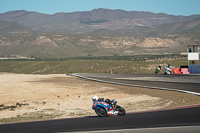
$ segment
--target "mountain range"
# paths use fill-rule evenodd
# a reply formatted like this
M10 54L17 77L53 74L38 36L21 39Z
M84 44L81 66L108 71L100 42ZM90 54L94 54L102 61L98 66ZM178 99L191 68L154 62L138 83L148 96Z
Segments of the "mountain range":
M16 55L23 56L51 57L57 57L91 56L124 55L149 54L155 54L178 53L184 52L185 48L185 44L191 43L200 44L199 34L200 36L200 15L182 16L177 16L160 13L143 12L135 11L113 10L99 8L101 9L95 9L91 11L64 13L58 13L51 15L34 12L30 12L23 10L6 12L0 14L0 56Z
M74 33L81 32L89 32L93 31L97 29L107 29L111 30L124 29L134 29L137 27L154 27L158 26L162 24L178 22L183 22L188 21L200 16L196 15L188 16L176 16L160 13L159 14L148 12L128 11L120 10L98 9L93 9L95 10L82 12L64 13L58 13L51 15L34 12L28 12L24 10L14 11L12 11L0 14L0 21L13 22L26 26L34 30L38 30L48 32L70 32Z

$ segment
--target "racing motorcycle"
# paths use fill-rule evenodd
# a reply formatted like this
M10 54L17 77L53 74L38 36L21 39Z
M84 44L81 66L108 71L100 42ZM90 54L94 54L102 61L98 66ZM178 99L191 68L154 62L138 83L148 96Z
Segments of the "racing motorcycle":
M159 67L155 69L155 74L159 73L160 72L160 68Z
M113 115L117 115L122 116L126 114L125 109L118 105L117 106L117 101L113 100L109 100L109 99L104 100L104 98L100 98L97 100L93 100L93 104L92 109L95 110L96 114L101 117L111 116Z
M172 70L169 64L168 66L166 66L164 71L164 75L168 75L172 74Z
M161 63L155 70L155 74L159 73L160 72L162 68Z

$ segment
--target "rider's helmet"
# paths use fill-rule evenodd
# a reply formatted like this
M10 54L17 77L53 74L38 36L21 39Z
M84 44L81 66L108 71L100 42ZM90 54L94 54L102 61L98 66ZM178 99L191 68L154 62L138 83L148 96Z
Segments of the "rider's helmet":
M95 96L91 99L94 101L98 100L98 98L99 97Z
M161 67L161 64L159 64L159 67Z
M168 64L169 69L170 68L170 64Z

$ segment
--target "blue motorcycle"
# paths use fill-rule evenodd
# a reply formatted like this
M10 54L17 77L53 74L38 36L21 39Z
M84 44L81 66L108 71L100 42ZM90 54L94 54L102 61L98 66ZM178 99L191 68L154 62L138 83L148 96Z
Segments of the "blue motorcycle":
M125 109L118 105L117 106L117 101L113 100L109 100L109 99L104 100L103 98L99 98L98 100L93 100L93 104L92 109L95 110L96 114L101 117L116 115L122 116L126 114L126 113Z

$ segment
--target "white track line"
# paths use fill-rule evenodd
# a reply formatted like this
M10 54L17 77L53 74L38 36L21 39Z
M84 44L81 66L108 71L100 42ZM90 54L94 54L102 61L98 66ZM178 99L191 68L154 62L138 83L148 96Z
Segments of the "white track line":
M95 78L91 78L76 74L70 74L73 76L86 79L90 80L95 81L106 83L114 84L119 85L129 86L138 87L146 88L155 89L164 90L173 91L186 93L200 96L200 93L189 91L175 89L167 88L154 87L148 86L136 85L132 84L128 84L115 82L108 81L96 79Z
M192 129L194 129L199 130L200 128L200 126L176 126L174 127L160 127L150 128L146 128L130 129L121 129L111 130L107 130L91 131L87 131L73 132L74 133L106 133L104 132L109 133L110 131L110 133L114 132L112 133L119 132L126 132L131 133L129 132L137 133L135 132L140 133L138 132L142 131L142 133L156 133L154 132L158 133L159 131L159 133L164 130L164 131L167 130L176 131L181 129L181 130L183 129L189 131Z

